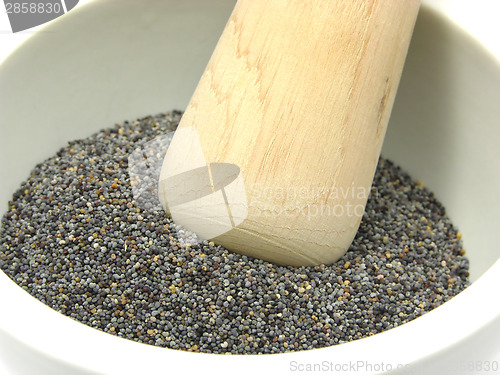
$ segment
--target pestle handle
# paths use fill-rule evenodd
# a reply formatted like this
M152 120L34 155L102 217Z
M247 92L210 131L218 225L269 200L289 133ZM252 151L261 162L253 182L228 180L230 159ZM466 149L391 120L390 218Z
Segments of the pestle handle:
M236 252L278 263L297 266L333 263L349 248L359 226L370 189L419 6L420 0L239 0L193 95L167 153L160 176L160 199L176 221L197 233L199 223L216 228L219 222L230 226L224 231L206 232L214 242ZM205 177L190 177L191 184L170 177L196 167ZM190 199L174 199L180 188L191 191ZM208 178L210 187L196 187L197 182ZM201 196L193 212L189 204ZM225 166L236 166L232 177ZM176 185L165 187L174 180Z

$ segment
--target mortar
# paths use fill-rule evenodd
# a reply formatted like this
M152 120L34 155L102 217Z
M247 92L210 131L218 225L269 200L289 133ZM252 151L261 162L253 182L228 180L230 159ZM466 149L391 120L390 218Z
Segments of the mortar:
M167 372L172 366L202 373L246 368L256 371L297 372L307 364L325 365L337 373L359 373L384 372L390 367L397 372L456 373L471 361L499 360L500 306L496 289L500 282L500 247L495 239L500 222L497 212L500 198L496 193L500 181L498 141L500 137L498 98L500 87L500 64L478 43L439 13L435 1L425 4L419 16L382 154L393 160L433 190L463 234L465 247L471 262L471 286L451 301L412 322L369 338L333 347L298 353L261 356L222 356L174 351L132 342L94 330L57 313L36 300L0 272L0 285L4 302L0 312L0 357L14 374L60 374ZM114 123L176 108L185 108L234 4L234 0L195 1L150 1L145 4L130 0L91 2L56 20L31 38L0 66L0 125L2 132L0 152L2 156L0 201L2 215L13 192L35 164L54 153L69 140L85 137Z

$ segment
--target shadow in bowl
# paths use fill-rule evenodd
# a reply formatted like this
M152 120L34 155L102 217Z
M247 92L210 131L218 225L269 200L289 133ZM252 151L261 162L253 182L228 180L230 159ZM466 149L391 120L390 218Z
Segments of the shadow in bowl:
M500 251L496 237L499 221L495 207L500 207L500 200L495 184L491 182L491 173L498 174L498 164L500 153L498 146L500 111L498 104L498 94L500 90L500 66L497 61L478 45L474 39L426 7L422 7L416 25L383 148L382 154L396 162L431 189L445 206L450 217L457 225L463 234L465 247L475 250L467 253L471 261L471 276L472 282L488 269L500 256ZM472 165L478 168L464 168L464 165ZM497 163L496 170L492 169L496 159ZM492 137L491 133L497 133L498 137Z

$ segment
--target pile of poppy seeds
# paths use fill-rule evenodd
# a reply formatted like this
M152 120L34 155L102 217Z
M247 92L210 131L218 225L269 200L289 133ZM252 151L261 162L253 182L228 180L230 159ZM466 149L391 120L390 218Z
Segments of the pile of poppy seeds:
M277 353L325 347L369 336L396 327L420 316L447 301L468 286L468 262L461 244L461 237L432 193L388 160L380 159L365 213L357 235L346 255L334 264L305 267L278 266L265 261L235 254L211 242L190 242L190 236L154 205L148 209L135 201L128 167L129 157L140 146L176 128L181 116L180 112L174 112L148 117L103 130L85 139L71 142L54 156L37 165L13 197L2 220L0 232L0 268L23 289L55 310L89 326L124 338L162 347L198 352L246 354Z

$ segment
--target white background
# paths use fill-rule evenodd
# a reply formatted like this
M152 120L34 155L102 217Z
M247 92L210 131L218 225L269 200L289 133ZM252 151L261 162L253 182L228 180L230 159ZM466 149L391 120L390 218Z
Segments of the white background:
M429 3L443 10L443 12L469 32L482 44L487 48L500 60L500 23L499 19L500 11L500 0L422 0L426 3ZM3 1L0 1L0 63L16 48L24 41L44 26L43 25L24 31L13 34L8 19ZM84 6L85 3L91 1L104 1L102 0L80 0L77 7ZM0 364L0 374L8 374L1 362Z

